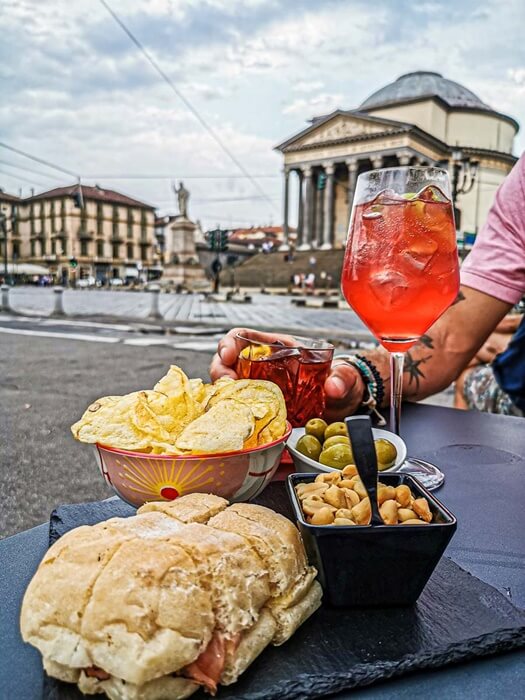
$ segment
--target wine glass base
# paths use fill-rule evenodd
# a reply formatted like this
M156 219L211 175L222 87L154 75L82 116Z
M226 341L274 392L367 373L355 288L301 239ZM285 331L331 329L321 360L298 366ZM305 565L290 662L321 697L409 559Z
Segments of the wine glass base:
M438 488L444 483L445 477L444 473L436 466L426 461L415 458L407 458L398 471L412 476L419 480L426 489L432 491Z

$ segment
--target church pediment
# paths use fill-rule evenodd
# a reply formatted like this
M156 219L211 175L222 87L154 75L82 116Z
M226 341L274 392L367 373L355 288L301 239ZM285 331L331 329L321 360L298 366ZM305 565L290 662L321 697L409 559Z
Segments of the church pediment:
M307 129L278 147L282 151L299 149L303 147L313 147L327 143L382 133L392 130L393 124L391 120L369 119L350 114L337 113L332 116L315 123Z

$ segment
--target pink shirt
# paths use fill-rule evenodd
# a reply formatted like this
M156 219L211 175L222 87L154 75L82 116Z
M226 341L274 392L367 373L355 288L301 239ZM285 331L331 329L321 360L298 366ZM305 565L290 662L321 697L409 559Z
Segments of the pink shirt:
M497 191L494 202L488 214L487 221L476 238L473 248L461 268L461 280L462 284L514 305L525 295L525 153L519 160Z

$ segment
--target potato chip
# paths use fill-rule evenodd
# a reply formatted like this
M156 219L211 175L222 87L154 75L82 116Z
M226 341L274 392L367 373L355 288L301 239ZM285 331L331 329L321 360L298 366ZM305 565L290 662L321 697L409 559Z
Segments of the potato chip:
M134 425L132 421L132 413L137 402L135 395L126 395L113 402L116 397L107 397L92 404L85 412L80 420L71 427L72 433L78 440L88 443L99 443L111 447L133 451L147 448L149 444L148 436Z
M176 441L176 448L185 451L189 451L193 454L203 454L243 450L245 441L253 432L255 425L255 419L250 407L240 402L224 400L215 405L185 428L185 429Z
M249 446L252 447L276 440L286 432L286 407L283 394L279 387L272 382L261 380L251 380L247 379L223 383L208 399L207 408L214 406L226 399L231 399L249 406L252 410L257 421L254 431L257 436L257 442L250 440Z
M211 384L205 384L199 379L189 380L181 369L172 364L166 375L156 384L154 389L135 392L121 396L104 396L89 406L82 417L71 429L75 439L90 443L97 442L111 447L144 453L173 455L227 452L248 449L272 442L284 434L286 427L286 408L281 390L273 382L254 380L234 380L226 376Z

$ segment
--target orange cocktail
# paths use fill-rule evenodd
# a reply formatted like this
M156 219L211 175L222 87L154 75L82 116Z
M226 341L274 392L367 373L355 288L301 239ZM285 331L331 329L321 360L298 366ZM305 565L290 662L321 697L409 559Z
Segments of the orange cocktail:
M417 194L399 195L388 191L379 193L372 201L357 204L354 208L342 276L342 287L345 298L363 321L385 348L391 351L403 351L409 349L453 302L458 293L459 279L456 233L451 202L437 186L428 186Z

